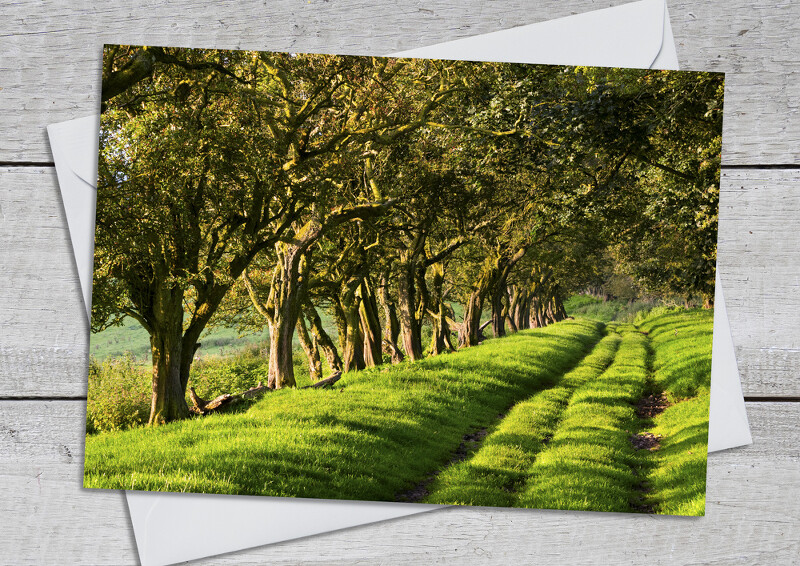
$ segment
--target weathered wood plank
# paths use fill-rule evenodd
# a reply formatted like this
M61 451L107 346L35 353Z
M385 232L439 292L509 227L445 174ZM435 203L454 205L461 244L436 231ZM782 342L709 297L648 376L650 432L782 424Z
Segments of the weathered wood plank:
M71 396L86 394L86 354L88 350L88 326L84 320L78 280L54 171L50 168L0 168L0 247L4 255L0 267L0 331L0 396ZM745 394L756 396L800 396L800 334L795 320L800 307L800 235L795 220L800 214L800 170L725 170L722 181L719 263Z
M67 225L54 168L0 168L0 306L0 396L16 395L21 396L49 395L64 396L85 395L89 331Z
M249 0L225 4L208 0L197 2L141 2L134 6L118 0L92 6L73 2L45 3L29 0L3 6L3 29L0 38L0 121L3 125L0 161L43 162L51 161L44 125L89 114L98 110L101 47L104 42L118 43L353 53L383 53L483 33L620 4L628 0L548 0L463 3L453 0L399 3L383 0L366 5L359 0L310 0L306 2ZM676 0L668 2L682 68L727 71L724 159L726 164L785 163L800 164L797 148L800 143L800 60L800 3L760 5L740 0L723 4Z
M745 395L799 395L800 381L797 377L800 366L800 334L797 323L797 314L800 310L800 235L797 222L800 211L800 170L724 170L722 174L718 258L731 328Z
M554 562L568 564L793 564L800 551L800 503L794 495L800 488L800 446L795 437L800 412L799 403L749 403L748 408L755 444L710 456L707 513L705 518L649 517L607 514L477 508L455 508L241 552L203 561L199 564L401 564L446 561L462 564ZM4 536L0 537L0 554L16 564L71 563L92 564L137 564L125 503L120 492L81 490L83 402L4 401L0 403L0 486L0 522Z

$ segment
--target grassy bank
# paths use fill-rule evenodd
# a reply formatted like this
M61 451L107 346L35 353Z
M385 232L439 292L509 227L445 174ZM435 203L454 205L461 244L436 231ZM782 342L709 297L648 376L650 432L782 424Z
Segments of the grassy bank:
M654 380L657 387L665 392L667 399L672 405L654 419L652 433L661 437L660 448L652 454L653 462L647 478L650 489L648 500L660 513L686 515L704 515L705 505L707 451L713 311L700 309L685 311L663 309L662 313L654 313L640 325L643 330L648 331L654 350Z
M555 384L561 375L573 368L601 337L602 323L576 319L486 343L460 352L346 375L335 390L283 390L271 393L245 412L197 418L156 428L97 434L87 437L84 486L105 488L204 492L348 499L391 500L423 479L429 471L445 465L467 432L489 426L514 403Z

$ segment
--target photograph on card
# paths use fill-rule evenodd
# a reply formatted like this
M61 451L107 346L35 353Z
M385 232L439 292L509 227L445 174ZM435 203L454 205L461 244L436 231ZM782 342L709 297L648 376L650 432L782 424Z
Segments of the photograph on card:
M704 515L724 78L718 73L115 45L104 47L84 477L85 488L206 493L690 515Z

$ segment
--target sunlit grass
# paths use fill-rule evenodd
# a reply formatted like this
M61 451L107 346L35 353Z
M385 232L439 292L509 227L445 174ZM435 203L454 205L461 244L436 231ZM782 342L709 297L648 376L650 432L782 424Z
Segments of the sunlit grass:
M647 479L651 490L647 498L659 513L682 515L705 515L705 502L712 333L713 310L696 309L689 311L676 311L663 313L646 319L641 328L649 331L655 352L655 381L666 393L671 402L676 403L655 418L651 432L662 437L660 449L653 453L653 465Z
M432 484L426 502L435 503L495 506L512 506L517 498L516 491L527 476L527 471L548 440L553 435L573 391L587 381L596 377L612 362L620 341L620 335L613 332L600 341L591 353L585 357L577 367L568 373L552 387L518 403L485 439L480 448L474 455L460 463L446 469Z
M666 392L672 401L693 397L699 393L707 393L710 389L712 332L713 328L713 309L694 309L690 310L674 309L667 312L648 317L640 326L641 330L648 332L655 354L654 366L656 383Z
M392 500L447 462L467 432L488 426L513 403L551 386L600 339L602 324L590 321L564 321L543 329L527 331L459 352L393 366L346 374L334 390L281 390L269 394L245 412L206 416L151 429L143 428L86 437L85 487L376 500Z
M679 515L704 515L705 509L709 394L703 394L696 398L679 403L669 408L655 419L656 425L652 430L653 434L662 435L661 448L653 454L655 464L647 478L651 491L648 498L654 505L659 513Z
M614 361L607 370L575 391L565 411L563 420L546 449L542 451L528 470L528 478L517 505L524 507L603 511L631 511L639 498L638 485L640 481L638 477L642 464L630 441L630 436L637 426L637 420L632 403L641 397L645 389L647 374L647 337L626 326L621 328L623 338Z
M287 390L271 393L259 402L240 407L237 413L214 415L152 429L93 435L87 439L85 486L92 487L352 499L393 500L437 470L443 470L429 487L427 502L616 511L653 509L657 513L693 515L704 514L712 311L659 308L638 326L611 322L602 341L603 324L586 320L565 321L541 330L527 331L452 354L344 375L336 390ZM198 365L197 386L210 397L215 387L244 388L264 368L245 356L237 365L213 361ZM665 391L673 406L651 421L635 417L634 403L649 391ZM448 464L465 434L485 428L490 433L463 462ZM661 447L653 453L632 448L630 436L644 429L661 437ZM303 380L302 355L298 353L299 379Z

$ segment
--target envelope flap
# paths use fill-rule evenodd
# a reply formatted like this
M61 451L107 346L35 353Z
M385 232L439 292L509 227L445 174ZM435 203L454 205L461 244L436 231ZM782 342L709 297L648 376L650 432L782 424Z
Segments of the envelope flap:
M55 164L74 253L87 315L91 317L91 299L96 196L96 184L98 153L99 116L91 116L50 125L47 129Z
M636 68L650 68L661 50L664 34L665 0L642 0L634 3L510 29L400 52L392 55L400 57L420 57L482 61L496 61L561 65L571 65L578 61L587 66L614 66ZM595 46L587 53L586 44ZM508 50L507 45L516 45L513 51Z
M95 115L48 126L48 133L51 140L51 146L57 145L59 151L63 156L63 161L76 176L92 187L96 187L98 163L99 125L100 115Z

